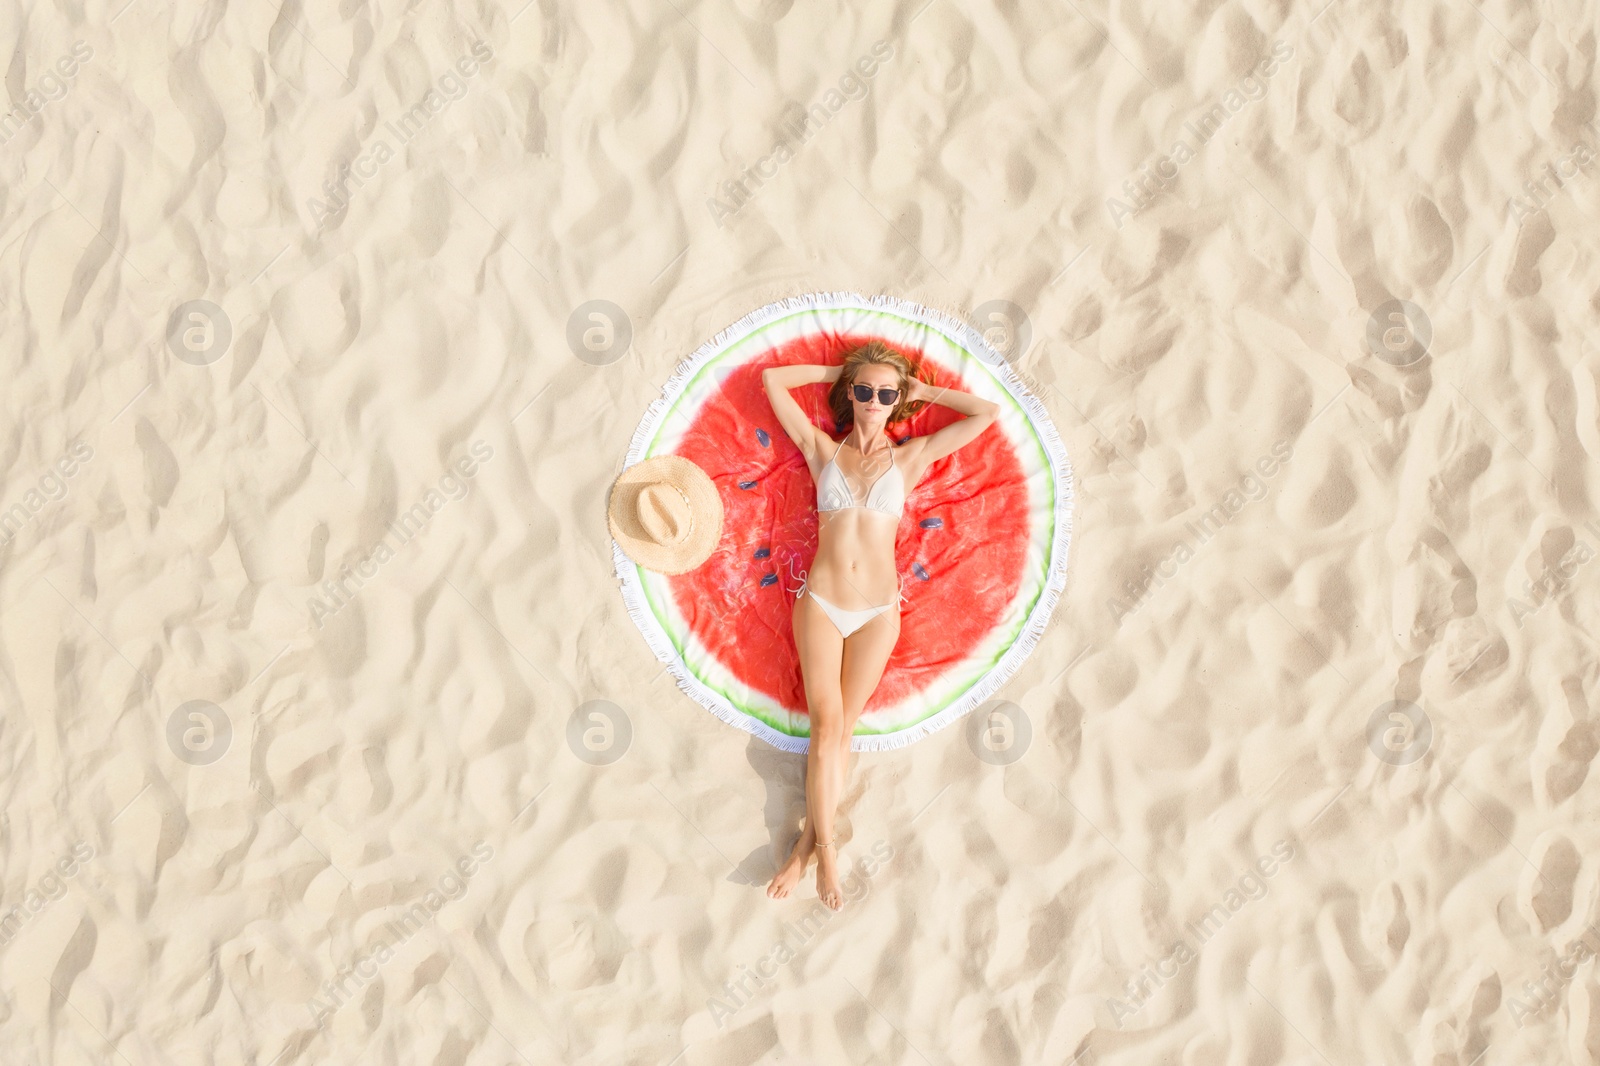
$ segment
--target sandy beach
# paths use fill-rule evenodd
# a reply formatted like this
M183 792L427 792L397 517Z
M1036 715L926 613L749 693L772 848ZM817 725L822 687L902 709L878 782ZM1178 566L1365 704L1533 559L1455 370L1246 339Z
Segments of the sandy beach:
M0 430L0 1064L772 1065L809 1063L1511 1066L1600 1063L1600 785L1589 774L1600 744L1600 178L1595 5L1308 3L810 6L775 0L707 4L177 5L15 5L0 146L6 383ZM679 691L626 612L604 505L636 427L680 360L756 307L817 290L897 296L979 328L1049 412L1077 479L1068 581L1039 644L991 702L906 748L853 755L837 821L846 905L828 912L809 873L787 901L763 892L802 822L805 760L728 726Z

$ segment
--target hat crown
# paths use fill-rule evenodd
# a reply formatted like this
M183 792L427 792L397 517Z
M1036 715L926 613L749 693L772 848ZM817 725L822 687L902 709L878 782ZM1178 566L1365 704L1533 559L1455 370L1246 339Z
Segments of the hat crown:
M637 501L639 521L650 538L660 545L667 546L682 542L688 537L693 526L693 513L689 501L677 487L665 482L658 481L647 484L640 490Z
M644 459L622 469L608 495L607 522L617 550L640 567L670 576L686 573L702 565L716 547L722 531L723 507L717 487L705 470L689 460L671 453Z

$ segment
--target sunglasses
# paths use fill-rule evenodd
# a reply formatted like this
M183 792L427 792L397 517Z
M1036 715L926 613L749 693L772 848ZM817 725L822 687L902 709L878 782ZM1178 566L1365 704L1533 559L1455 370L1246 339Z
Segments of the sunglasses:
M884 406L893 406L897 401L901 391L894 388L883 387L876 390L877 400ZM874 391L869 385L855 384L852 388L854 399L860 402L870 402L873 397Z

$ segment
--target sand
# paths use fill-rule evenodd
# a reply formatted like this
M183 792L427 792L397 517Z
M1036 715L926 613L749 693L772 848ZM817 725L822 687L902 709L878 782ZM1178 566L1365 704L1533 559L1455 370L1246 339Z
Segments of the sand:
M1595 789L1600 456L1600 132L1595 128L1595 5L1287 3L841 6L750 0L720 5L166 5L14 6L3 138L6 378L0 452L0 1062L21 1064L566 1063L1590 1064L1600 1060ZM1078 477L1071 573L1053 625L979 726L1028 726L1000 759L961 724L897 752L854 757L839 824L848 903L825 918L810 878L778 905L762 889L799 826L803 762L719 722L677 690L628 618L612 571L602 503L642 412L681 357L758 305L816 289L885 293L982 320L1052 413Z

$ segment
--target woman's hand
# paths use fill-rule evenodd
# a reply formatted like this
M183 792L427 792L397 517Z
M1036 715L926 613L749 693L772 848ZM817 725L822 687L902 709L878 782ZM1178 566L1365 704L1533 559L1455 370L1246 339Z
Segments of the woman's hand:
M906 403L921 402L940 405L968 417L993 420L1000 410L998 404L973 394L938 385L932 385L918 378L912 378L906 390Z
M945 390L933 388L919 378L912 377L907 388L906 402L936 402L936 396Z
M793 364L766 368L762 371L761 378L764 390L783 431L809 461L816 455L822 440L831 440L817 428L792 396L789 390L803 385L836 380L842 371L842 366L825 366L817 364Z

